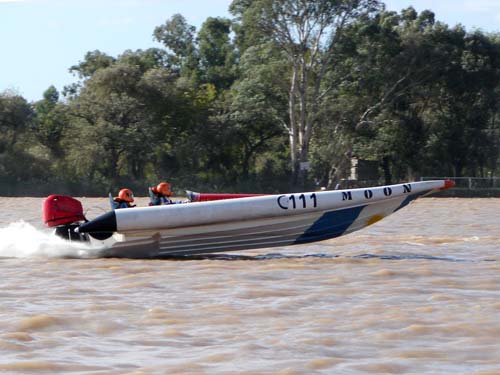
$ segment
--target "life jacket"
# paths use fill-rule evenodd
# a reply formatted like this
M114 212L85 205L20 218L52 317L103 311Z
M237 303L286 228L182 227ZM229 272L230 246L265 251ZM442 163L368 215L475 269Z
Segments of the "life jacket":
M114 204L114 208L116 209L127 208L133 207L133 205L131 205L131 203L124 201L117 197L116 196L113 200Z
M156 205L169 204L173 203L169 198L165 196L156 189L156 187L151 187L149 188L150 194L150 205Z

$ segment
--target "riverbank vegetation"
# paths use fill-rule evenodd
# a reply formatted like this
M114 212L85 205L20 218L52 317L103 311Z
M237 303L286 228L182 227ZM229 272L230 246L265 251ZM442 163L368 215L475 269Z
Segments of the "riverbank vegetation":
M373 162L383 184L413 179L423 176L496 176L499 157L500 35L441 23L430 10L418 13L411 7L398 13L387 11L379 0L310 1L294 0L234 0L229 8L233 19L207 18L198 31L177 13L151 32L160 47L126 52L114 57L97 50L89 52L69 70L75 74L75 83L58 92L54 86L48 87L40 101L31 103L15 92L0 92L0 195L43 195L56 192L78 195L102 195L126 185L139 195L160 179L170 180L176 189L236 192L272 192L331 187L349 176L352 157Z

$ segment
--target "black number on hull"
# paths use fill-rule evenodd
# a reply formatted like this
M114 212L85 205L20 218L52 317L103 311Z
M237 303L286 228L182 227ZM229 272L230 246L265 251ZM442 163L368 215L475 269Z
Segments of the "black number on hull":
M306 198L304 194L302 194L299 196L299 200L302 200L302 207L305 208L306 208Z
M312 208L316 208L318 204L317 201L317 197L315 193L314 193L307 197L303 194L301 194L297 197L293 194L288 196L282 195L277 198L277 203L280 208L285 210L290 208L293 209L297 209L297 200L302 202L301 208L307 208L311 200L312 204ZM292 203L291 207L289 207L290 200Z
M313 206L314 208L317 207L317 200L316 195L314 192L313 195L312 193L310 197L313 201Z

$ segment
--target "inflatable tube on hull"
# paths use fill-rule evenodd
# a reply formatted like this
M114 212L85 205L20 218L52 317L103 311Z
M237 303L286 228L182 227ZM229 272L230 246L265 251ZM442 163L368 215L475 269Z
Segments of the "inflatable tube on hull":
M398 210L420 196L435 191L451 187L453 183L438 180L386 186L372 188L257 196L193 203L114 210L80 226L79 231L83 233L115 232L113 242L107 250L108 256L145 257L160 257L229 251L307 243L325 240L349 233L372 224Z

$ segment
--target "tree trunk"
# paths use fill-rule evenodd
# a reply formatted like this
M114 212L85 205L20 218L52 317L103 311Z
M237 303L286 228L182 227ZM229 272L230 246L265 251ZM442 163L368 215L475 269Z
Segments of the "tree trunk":
M295 110L296 104L296 98L295 96L297 84L297 69L294 64L292 74L291 85L289 93L289 108L290 130L289 141L290 139L290 152L292 172L292 184L296 183L298 176L299 169L298 146L298 138L299 134Z

